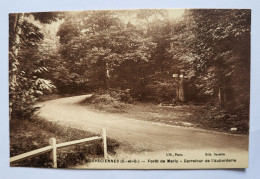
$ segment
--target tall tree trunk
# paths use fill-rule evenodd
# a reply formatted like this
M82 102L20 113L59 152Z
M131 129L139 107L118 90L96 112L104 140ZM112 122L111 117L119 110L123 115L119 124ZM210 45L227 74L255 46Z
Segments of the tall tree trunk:
M185 101L184 94L184 76L182 72L181 71L179 78L179 94L178 92L179 96L179 101L184 102Z
M106 75L105 73L106 77L105 80L106 78L106 89L109 90L110 88L110 74L108 62L106 62Z
M222 93L221 87L219 85L218 90L218 103L219 107L222 107L223 106Z
M12 26L10 27L13 27L9 29L9 36L13 36L12 40L12 42L8 42L12 44L9 50L9 93L10 97L9 108L9 119L10 121L13 107L13 101L15 101L16 95L17 86L20 84L18 84L19 72L19 60L18 58L20 49L20 45L21 41L20 36L22 32L21 26L23 22L24 18L24 14L14 14L14 18ZM10 16L13 15L12 13Z
M221 69L220 71L221 66L219 63L216 68L218 69L216 70L217 72L218 88L218 105L221 109L224 105L224 101L223 90L224 92L223 87L223 81L222 83L223 79L222 79L223 77L221 73Z

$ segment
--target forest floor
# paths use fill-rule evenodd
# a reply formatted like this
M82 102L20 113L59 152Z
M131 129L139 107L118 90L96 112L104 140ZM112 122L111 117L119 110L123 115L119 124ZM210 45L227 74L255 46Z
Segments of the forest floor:
M29 120L18 120L18 119L10 121L10 157L14 156L34 150L50 145L48 144L49 139L54 137L57 141L57 143L67 142L69 141L76 140L93 136L97 134L86 131L58 124L54 122L47 121L43 119L34 117L33 119ZM101 141L94 141L85 143L72 146L61 149L58 150L58 168L63 168L72 167L76 165L80 165L83 161L84 162L90 158L103 156L103 152L102 148ZM52 167L52 163L49 157L49 153L45 153L35 157L18 162L11 163L11 166L28 167L43 167L48 168ZM114 140L108 138L108 152L111 154L115 153L115 149L120 145Z

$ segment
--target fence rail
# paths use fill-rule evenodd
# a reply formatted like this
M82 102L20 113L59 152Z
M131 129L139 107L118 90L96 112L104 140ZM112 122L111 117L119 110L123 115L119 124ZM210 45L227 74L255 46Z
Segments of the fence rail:
M87 142L97 140L102 140L104 156L105 160L107 157L107 149L106 130L104 129L102 129L102 135L100 136L96 136L73 141L62 143L57 144L55 138L50 138L49 140L49 144L51 145L38 149L25 153L15 156L10 158L10 163L15 162L17 162L25 159L34 157L40 155L44 153L51 152L50 155L51 160L52 158L53 164L53 168L57 168L57 149L60 148L67 147L69 146Z

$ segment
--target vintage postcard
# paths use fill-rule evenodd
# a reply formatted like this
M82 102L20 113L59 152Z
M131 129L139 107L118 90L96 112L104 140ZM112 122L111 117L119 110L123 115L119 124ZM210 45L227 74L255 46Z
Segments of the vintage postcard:
M52 12L30 12L9 14L9 77L10 167L66 168L83 169L198 169L221 168L248 168L250 84L250 47L251 9L139 9L135 10L99 10Z

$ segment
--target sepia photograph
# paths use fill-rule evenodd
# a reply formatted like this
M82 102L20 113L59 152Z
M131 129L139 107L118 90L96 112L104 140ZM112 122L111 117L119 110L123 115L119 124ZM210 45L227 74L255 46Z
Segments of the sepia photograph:
M207 169L248 168L249 143L250 73L251 9L134 9L132 10L97 10L75 11L25 12L9 14L9 111L10 167L16 167L91 169Z

